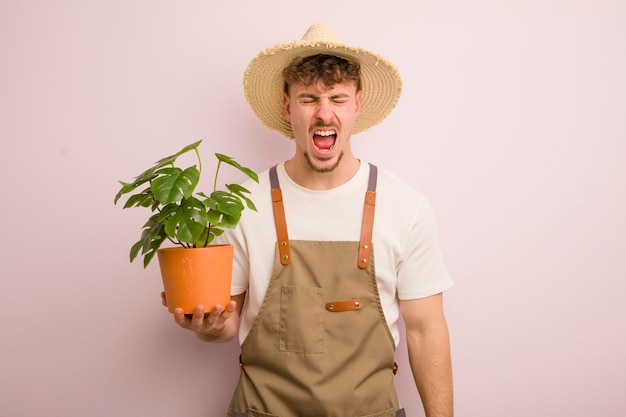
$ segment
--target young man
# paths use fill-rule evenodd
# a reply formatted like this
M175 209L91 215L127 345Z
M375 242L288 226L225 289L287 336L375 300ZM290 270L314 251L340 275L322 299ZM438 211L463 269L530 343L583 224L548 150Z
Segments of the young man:
M452 379L448 331L442 304L442 292L452 285L440 253L434 217L425 198L394 176L356 157L351 150L351 135L381 122L397 104L402 84L396 68L381 57L363 49L346 46L328 26L314 24L301 40L262 51L250 64L243 79L246 98L261 122L295 141L294 157L259 175L260 182L246 184L259 211L246 211L237 229L223 235L222 240L236 245L231 302L226 306L217 306L207 316L200 305L190 319L177 309L174 314L177 324L193 331L204 341L227 342L238 334L242 349L240 377L227 416L331 417L366 416L389 417L404 415L394 388L394 354L399 338L398 321L401 313L404 320L412 372L428 417L452 417Z

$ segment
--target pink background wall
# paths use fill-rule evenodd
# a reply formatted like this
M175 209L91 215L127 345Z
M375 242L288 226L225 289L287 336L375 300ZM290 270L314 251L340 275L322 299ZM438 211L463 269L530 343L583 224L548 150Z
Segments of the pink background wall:
M248 62L261 48L299 38L312 22L327 22L347 41L374 50L397 64L404 78L405 90L398 108L384 124L353 138L359 156L396 172L428 196L438 216L444 253L457 285L444 297L452 334L457 417L626 416L625 388L626 198L626 3L620 1L490 0L472 1L347 1L289 2L184 0L63 1L23 0L0 2L0 109L2 238L0 296L0 417L220 416L237 378L238 344L210 345L179 329L160 303L158 268L128 263L127 254L144 220L144 213L124 212L112 203L119 179L128 179L146 164L201 137L208 167L214 151L230 154L258 171L292 154L291 143L262 127L252 116L242 96L241 77ZM423 415L409 374L405 349L398 352L400 396L411 417Z

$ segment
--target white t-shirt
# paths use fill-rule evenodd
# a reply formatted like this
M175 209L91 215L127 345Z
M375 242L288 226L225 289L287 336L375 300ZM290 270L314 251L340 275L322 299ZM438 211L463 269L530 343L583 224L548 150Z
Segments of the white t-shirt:
M440 293L453 285L440 252L436 222L430 206L424 197L395 176L378 168L373 236L373 251L378 288L386 320L397 346L399 339L398 321L400 314L398 300L417 299ZM235 247L231 294L236 295L247 291L246 302L242 313L239 334L240 343L244 341L260 309L272 274L277 240L271 198L269 171L259 174L259 184L249 180L242 185L251 191L251 198L259 211L245 210L237 229L229 229L214 243L232 243ZM359 170L350 181L334 189L323 191L305 189L294 182L286 174L283 163L278 165L277 171L283 198L289 239L296 240L339 241L359 241L364 200L369 174L369 165L362 161Z

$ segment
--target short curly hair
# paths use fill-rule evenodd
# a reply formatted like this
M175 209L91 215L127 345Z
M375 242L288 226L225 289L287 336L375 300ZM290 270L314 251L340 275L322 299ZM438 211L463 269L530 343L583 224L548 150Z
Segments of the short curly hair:
M296 57L283 71L283 78L285 82L284 88L284 92L288 94L290 85L298 83L309 86L321 81L325 87L330 88L336 84L351 81L355 84L357 91L361 90L362 86L359 63L338 56L323 54L318 54L305 57Z

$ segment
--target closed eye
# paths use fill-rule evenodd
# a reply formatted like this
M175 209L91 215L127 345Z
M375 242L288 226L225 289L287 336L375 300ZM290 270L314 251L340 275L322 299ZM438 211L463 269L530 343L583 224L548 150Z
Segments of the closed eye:
M323 98L312 94L303 94L298 97L298 101L303 104L314 104L319 103ZM337 95L328 97L329 101L334 104L347 104L350 100L350 95L339 94L341 95Z
M310 94L303 94L299 96L298 95L298 99L301 103L306 104L310 104L319 102L320 98L318 96Z

